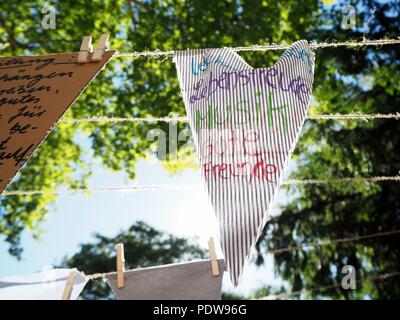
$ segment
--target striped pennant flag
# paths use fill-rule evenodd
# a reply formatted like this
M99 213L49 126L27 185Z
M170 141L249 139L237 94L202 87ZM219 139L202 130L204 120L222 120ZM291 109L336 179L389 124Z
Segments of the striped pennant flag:
M314 56L305 39L294 43L285 51L272 68L252 68L236 53L229 48L189 50L176 52L174 57L181 89L199 161L201 174L219 223L221 245L232 281L236 286L244 266L268 219L268 214L294 149L306 117L309 100L312 90L314 67Z

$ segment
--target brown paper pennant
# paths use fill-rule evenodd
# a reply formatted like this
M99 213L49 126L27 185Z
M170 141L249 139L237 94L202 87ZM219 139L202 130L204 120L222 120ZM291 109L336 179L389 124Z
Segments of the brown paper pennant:
M104 53L102 61L77 64L78 53L69 53L35 56L25 56L0 58L0 195L22 166L51 131L54 126L96 75L117 51L111 50Z

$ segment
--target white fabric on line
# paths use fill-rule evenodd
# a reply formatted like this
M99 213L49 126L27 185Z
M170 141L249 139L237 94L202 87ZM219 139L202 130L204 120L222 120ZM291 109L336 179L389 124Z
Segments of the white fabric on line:
M71 272L75 272L74 283L71 293L70 300L76 300L87 283L86 277L76 269L52 269L28 275L18 276L12 276L0 279L0 300L61 300L67 281L68 276Z

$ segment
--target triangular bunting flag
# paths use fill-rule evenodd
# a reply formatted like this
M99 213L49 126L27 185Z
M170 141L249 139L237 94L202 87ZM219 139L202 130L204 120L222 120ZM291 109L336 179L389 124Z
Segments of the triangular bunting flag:
M97 62L90 62L82 64L77 63L78 53L69 53L35 56L27 56L0 58L0 195L11 180L33 152L46 137L61 117L79 96L85 88L115 53L115 49L105 52L101 61Z
M260 235L266 223L271 205L299 136L307 113L309 100L312 90L314 67L314 57L306 40L293 43L283 54L273 67L265 68L252 68L236 53L229 49L209 49L178 51L174 57L185 105L198 155L201 173L219 222L221 243L227 265L232 281L236 285L250 252Z
M108 283L119 300L221 300L221 295L223 272L225 268L224 260L218 260L219 268L221 272L218 276L213 276L210 260L202 260L183 263L179 263L160 266L125 271L124 274L125 283L123 288L118 288L116 273L107 274L106 277Z

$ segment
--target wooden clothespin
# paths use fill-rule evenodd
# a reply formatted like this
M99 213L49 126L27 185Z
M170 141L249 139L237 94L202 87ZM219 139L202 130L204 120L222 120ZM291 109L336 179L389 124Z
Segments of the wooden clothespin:
M62 300L69 300L71 295L74 283L75 273L75 271L71 271L68 276L67 280L62 296Z
M92 61L101 61L103 56L104 52L109 49L109 35L107 34L102 34L98 42L96 49L93 54L92 59Z
M116 255L117 279L117 287L120 288L124 288L124 277L125 267L124 262L125 264L124 251L124 246L121 242L120 244L117 244L115 248L116 248L117 256Z
M87 63L88 61L89 54L91 53L93 49L92 42L92 37L90 36L84 36L82 42L81 41L80 53L79 51L77 62L80 63Z
M215 276L219 276L220 272L219 273L219 268L215 246L214 239L211 237L209 240L208 244L209 248L211 264L212 271L212 275Z

